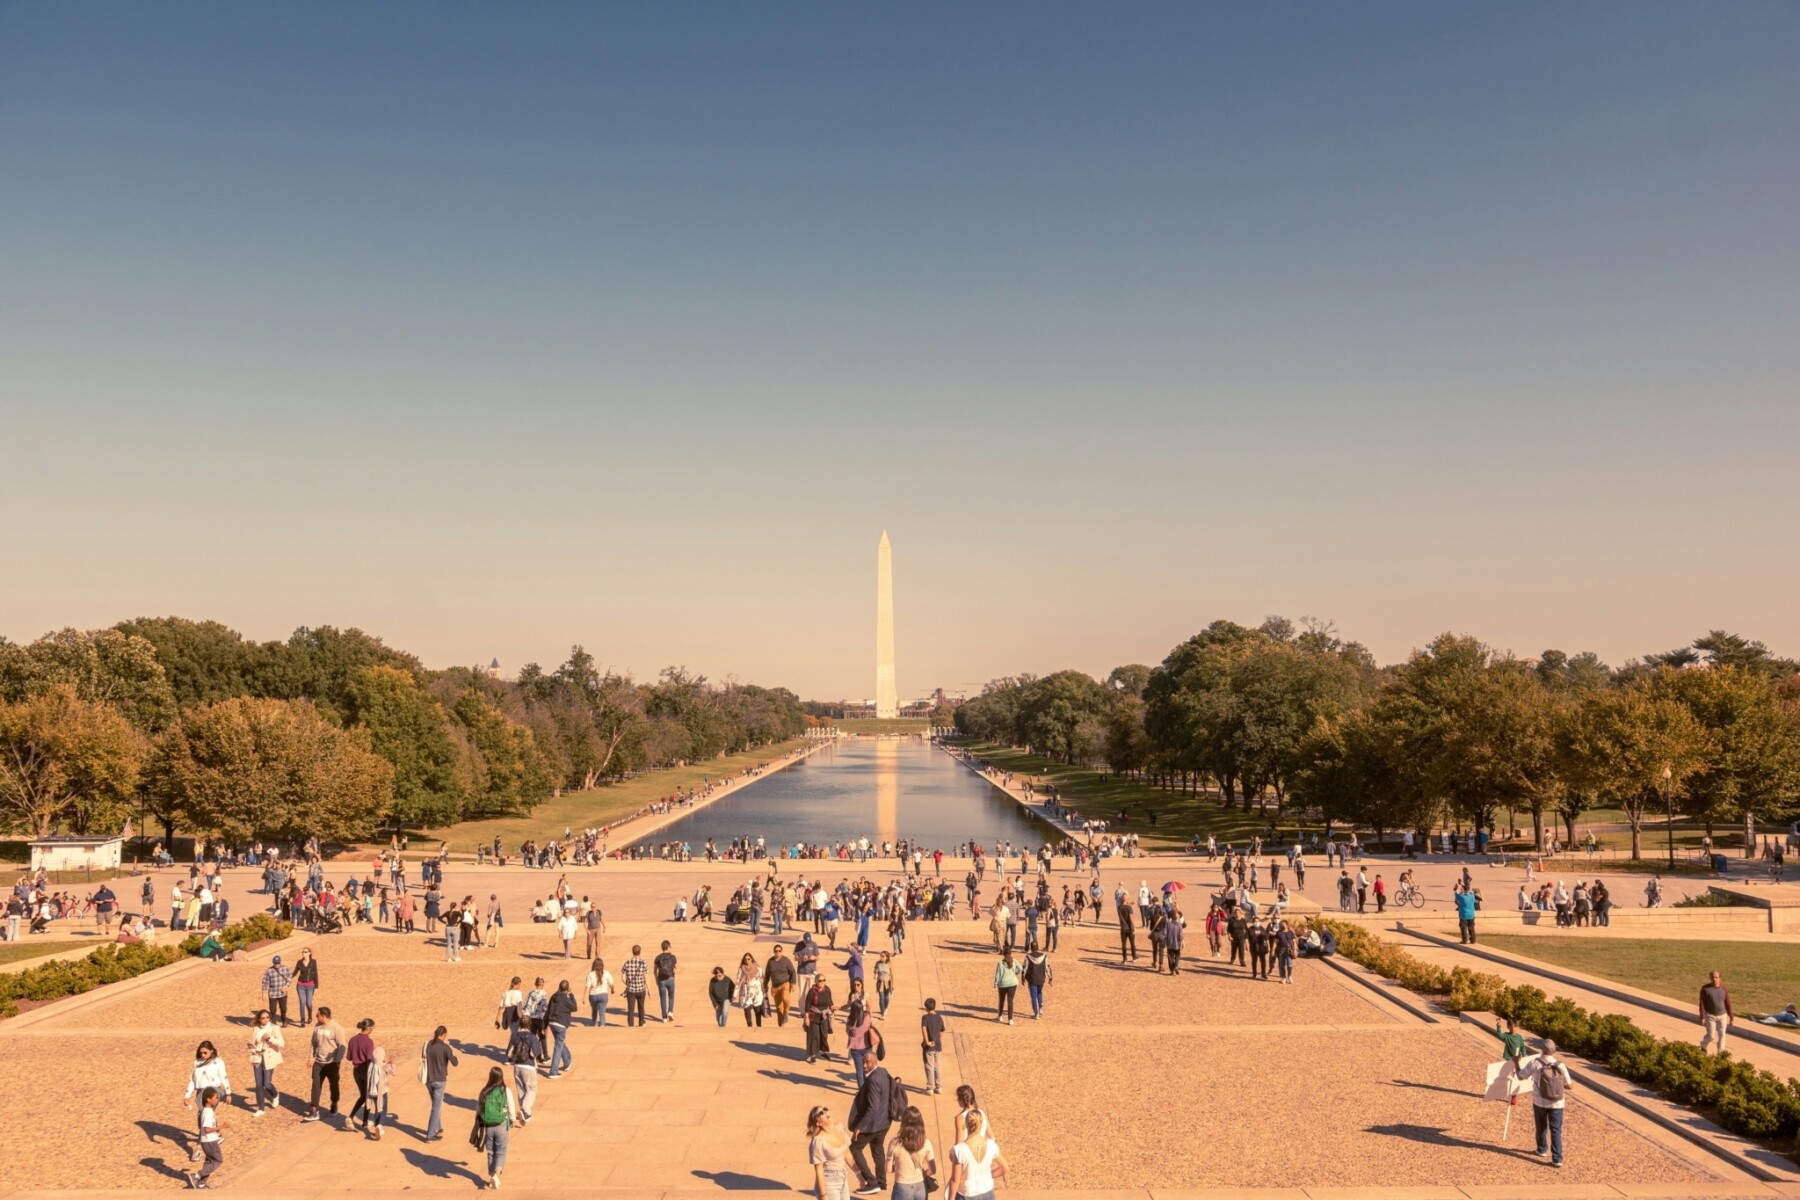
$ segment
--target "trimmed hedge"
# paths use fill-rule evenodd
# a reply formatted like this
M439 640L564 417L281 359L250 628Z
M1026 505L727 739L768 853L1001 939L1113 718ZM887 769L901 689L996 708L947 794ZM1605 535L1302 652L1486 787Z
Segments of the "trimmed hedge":
M1555 1040L1559 1048L1603 1064L1615 1072L1679 1104L1710 1110L1718 1125L1755 1139L1793 1138L1795 1154L1800 1155L1800 1080L1782 1081L1777 1075L1726 1054L1705 1055L1695 1043L1663 1039L1643 1031L1624 1015L1592 1013L1566 998L1552 998L1537 987L1508 985L1501 977L1459 967L1447 969L1427 963L1359 927L1327 921L1343 955L1415 992L1438 996L1450 1011L1483 1011L1510 1018L1526 1031Z
M46 1001L84 993L104 984L120 982L199 954L205 936L196 932L175 945L111 944L98 947L81 959L57 960L16 972L0 974L0 1020L18 1015L17 1000ZM220 932L216 938L228 952L262 941L286 938L292 933L292 925L259 913Z

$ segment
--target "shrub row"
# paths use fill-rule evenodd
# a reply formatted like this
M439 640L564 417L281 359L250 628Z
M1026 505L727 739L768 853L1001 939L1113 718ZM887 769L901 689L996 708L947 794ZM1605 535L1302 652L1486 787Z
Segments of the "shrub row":
M101 946L80 959L56 960L16 972L0 974L0 1020L18 1015L18 1000L43 1001L84 993L100 986L125 980L198 954L204 942L204 935L195 933L176 945L113 944ZM216 938L227 951L244 948L256 942L284 938L292 933L292 924L271 918L266 914L257 914L220 932Z
M1727 1054L1707 1056L1692 1042L1663 1039L1639 1029L1627 1016L1592 1013L1566 998L1552 998L1536 987L1508 985L1501 977L1457 967L1450 970L1424 962L1358 927L1326 921L1337 936L1340 953L1413 991L1438 996L1451 1012L1484 1011L1513 1019L1523 1029L1555 1041L1559 1048L1597 1062L1676 1103L1710 1110L1717 1123L1733 1132L1759 1139L1793 1138L1795 1154L1800 1155L1800 1080L1781 1078Z

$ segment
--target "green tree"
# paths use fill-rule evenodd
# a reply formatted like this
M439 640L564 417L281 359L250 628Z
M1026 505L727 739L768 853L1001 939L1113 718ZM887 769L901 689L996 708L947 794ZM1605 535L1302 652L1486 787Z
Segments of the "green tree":
M0 700L19 701L64 685L85 701L113 706L142 733L153 734L166 726L176 714L174 696L150 641L112 629L82 631L67 627L25 646L0 647Z
M124 822L142 763L146 746L137 730L111 706L82 699L70 684L57 684L14 703L0 703L0 810L9 826L43 838L63 825L77 832L118 829Z
M344 630L324 626L297 629L287 642L269 642L258 646L247 671L250 694L271 699L302 699L312 701L327 719L341 726L351 705L350 690L362 671L378 665L404 670L419 678L424 675L422 664L412 655L387 647L380 639L355 628Z
M258 648L235 631L215 621L196 621L172 617L130 619L114 627L118 632L149 642L165 675L177 706L183 709L249 693L249 673Z
M1678 794L1710 761L1713 747L1710 735L1682 703L1655 694L1654 686L1640 684L1588 694L1559 721L1557 744L1559 773L1575 792L1623 809L1631 829L1632 859L1641 859L1641 835L1646 815L1660 805L1665 787Z
M1702 820L1710 837L1715 823L1752 817L1767 820L1790 816L1800 787L1800 711L1782 697L1775 681L1768 675L1738 665L1681 669L1664 667L1649 675L1645 684L1651 695L1681 703L1712 738L1713 752L1708 766L1688 779L1686 811Z
M1149 665L1133 663L1116 667L1110 672L1105 681L1106 687L1123 695L1141 699L1148 684L1152 669Z
M323 841L352 841L368 837L393 804L393 768L388 762L329 721L311 703L239 697L192 709L160 739L149 773L148 788L164 811L176 813L186 826L235 841L316 835Z
M548 794L555 781L531 731L508 717L473 688L458 697L451 712L464 731L478 759L466 815L490 815L528 812Z
M439 704L420 689L411 673L388 665L365 668L352 682L348 695L351 728L367 732L370 748L393 766L393 802L384 822L398 829L437 827L455 822L467 797L458 764L458 750L448 731L449 718Z

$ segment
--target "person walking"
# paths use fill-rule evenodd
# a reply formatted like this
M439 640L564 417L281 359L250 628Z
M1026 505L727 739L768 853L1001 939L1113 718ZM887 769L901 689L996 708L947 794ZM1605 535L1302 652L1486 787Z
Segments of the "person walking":
M357 1099L348 1115L347 1122L357 1124L365 1133L368 1127L369 1115L368 1103L370 1067L373 1061L375 1045L370 1032L374 1026L373 1019L365 1018L357 1022L357 1034L351 1038L346 1048L345 1056L352 1066L353 1079L358 1091Z
M645 1006L647 995L648 965L641 956L642 950L641 945L633 945L631 956L623 965L622 971L627 1009L627 1027L642 1027L646 1022Z
M310 1042L311 1080L311 1095L308 1111L301 1119L308 1122L321 1120L319 1104L323 1088L329 1085L330 1111L336 1115L340 1099L340 1081L341 1063L346 1053L346 1041L342 1028L333 1020L330 1008L322 1006L317 1009Z
M614 987L614 980L601 958L594 956L585 983L590 1009L591 1026L596 1028L605 1026L609 999Z
M210 1188L209 1178L223 1165L221 1138L222 1124L219 1119L218 1110L222 1094L217 1087L207 1086L199 1094L199 1105L197 1120L199 1132L197 1146L205 1161L199 1172L187 1174L190 1188L203 1190Z
M677 963L676 957L671 951L671 943L665 939L661 944L661 951L654 961L654 969L659 998L662 1023L671 1023L675 1007L675 978Z
M517 1091L517 1104L520 1120L525 1123L530 1122L538 1088L538 1064L544 1055L542 1041L529 1025L522 1025L513 1032L506 1048L506 1062L512 1066L514 1087Z
M997 1143L986 1133L986 1117L977 1110L963 1114L961 1132L965 1138L952 1148L953 1165L946 1195L953 1200L989 1200L994 1195L996 1179L1006 1176L1007 1166Z
M1294 963L1298 948L1298 935L1289 922L1282 920L1279 925L1275 934L1273 947L1276 960L1278 980L1282 984L1293 984Z
M924 1010L921 1020L921 1040L924 1080L926 1094L935 1095L941 1093L941 1077L940 1068L945 1026L943 1017L937 1013L937 1000L929 997L924 1000Z
M590 905L583 919L586 935L586 956L592 959L599 959L601 951L601 944L605 929L602 912L599 907Z
M253 1071L252 1118L262 1117L266 1108L279 1107L279 1096L275 1083L275 1072L282 1062L282 1051L285 1047L284 1035L267 1010L258 1010L253 1017L253 1027L247 1043Z
M735 981L734 995L738 1004L742 1009L745 1026L761 1027L765 1002L764 980L763 971L752 953L746 952L742 957Z
M851 1155L863 1183L856 1191L856 1195L871 1196L887 1190L886 1162L883 1152L886 1135L891 1125L892 1079L873 1050L865 1050L862 1061L864 1079L858 1089L849 1114L849 1127L854 1136L851 1143ZM874 1151L872 1164L864 1155L869 1148Z
M807 1124L809 1165L813 1167L815 1200L849 1200L850 1192L848 1181L849 1165L846 1157L852 1140L849 1131L836 1121L827 1107L820 1105L810 1111Z
M1027 989L1033 1021L1041 1018L1045 1000L1045 989L1052 980L1053 972L1046 951L1033 949L1026 953L1022 977Z
M1121 962L1138 960L1133 911L1125 900L1121 899L1117 905L1121 958Z
M821 1056L830 1061L829 1038L833 1014L836 1006L830 988L823 978L815 975L803 1002L803 1011L806 1029L806 1062L811 1063Z
M1553 1167L1560 1168L1564 1166L1563 1130L1566 1093L1572 1082L1568 1068L1556 1055L1555 1041L1546 1039L1541 1053L1519 1074L1521 1078L1530 1080L1536 1141L1536 1155L1540 1158L1548 1157Z
M1699 1010L1703 1033L1700 1046L1703 1053L1716 1048L1717 1053L1724 1054L1728 1030L1736 1021L1729 992L1723 983L1721 973L1715 970L1710 973L1709 982L1700 989Z
M319 967L310 947L301 949L293 974L293 987L298 1006L297 1024L303 1027L310 1025L314 1019L314 1002L319 982Z
M563 955L565 959L572 957L572 947L580 925L574 910L565 907L556 922L557 934L563 945Z
M722 1029L727 1025L726 1013L735 996L736 988L734 981L726 977L723 966L714 965L708 985L708 997L714 1007L716 1023Z
M431 1039L421 1050L424 1078L431 1103L424 1140L433 1141L442 1139L442 1108L448 1081L448 1068L460 1065L460 1061L447 1039L447 1026L439 1025L435 1030Z
M261 990L267 1000L269 1013L277 1017L284 1027L288 1022L288 995L292 982L292 970L284 965L281 955L275 955L262 975Z
M568 1030L578 1010L579 1004L568 979L559 980L558 988L548 999L547 1022L552 1041L548 1078L555 1079L573 1068L572 1055L568 1045Z
M1185 922L1178 908L1171 908L1167 914L1161 928L1164 950L1164 957L1170 976L1179 974L1179 963L1185 940Z
M785 1026L792 1003L796 974L794 961L787 957L782 946L778 943L773 949L764 967L763 977L765 994L777 1020L778 1027Z
M499 1190L508 1148L510 1131L521 1124L519 1108L506 1084L503 1070L496 1066L491 1068L487 1082L478 1096L476 1104L477 1122L480 1128L488 1176L487 1188Z
M909 1105L902 1115L899 1131L889 1140L887 1165L892 1184L891 1200L927 1200L930 1188L934 1186L938 1167L933 1147L927 1136L923 1115L917 1107ZM927 1176L933 1179L928 1186Z
M365 1137L378 1141L382 1139L382 1125L388 1113L388 1099L390 1092L392 1065L384 1048L378 1045L374 1049L368 1072L368 1104L369 1122L365 1129Z
M196 1161L201 1157L205 1115L203 1103L197 1108L197 1098L210 1089L228 1103L231 1095L231 1087L226 1066L210 1040L203 1040L197 1047L184 1094L184 1107L196 1113L196 1140L189 1146L189 1161Z
M994 983L997 993L996 1020L1010 1025L1014 1023L1013 1014L1016 991L1021 978L1021 973L1013 958L1012 949L1006 948L996 966Z
M1467 888L1459 884L1453 894L1458 918L1460 936L1462 944L1476 944L1475 924L1477 908L1476 896L1472 888Z

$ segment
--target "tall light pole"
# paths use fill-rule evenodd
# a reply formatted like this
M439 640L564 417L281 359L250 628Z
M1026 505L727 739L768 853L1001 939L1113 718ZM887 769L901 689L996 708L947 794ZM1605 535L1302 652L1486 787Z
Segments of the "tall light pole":
M1665 766L1662 771L1662 778L1664 786L1667 818L1668 865L1672 872L1675 866L1675 854L1673 836L1672 777L1672 770L1669 766Z

